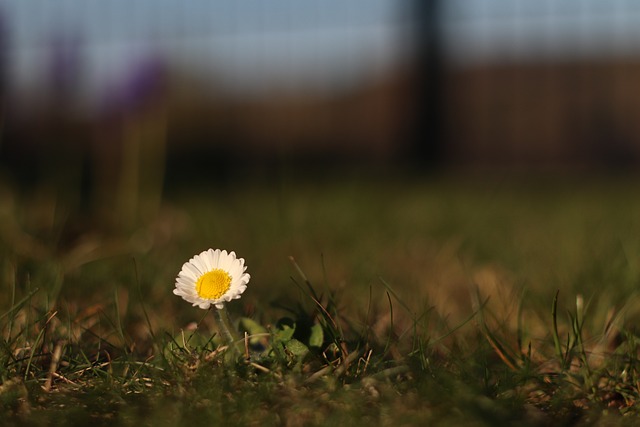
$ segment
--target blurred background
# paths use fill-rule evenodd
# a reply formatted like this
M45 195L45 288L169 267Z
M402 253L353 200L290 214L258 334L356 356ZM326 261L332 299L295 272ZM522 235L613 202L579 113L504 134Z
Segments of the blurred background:
M635 260L637 206L629 201L634 185L596 186L592 193L583 189L606 174L622 172L627 184L640 161L640 2L629 0L191 0L0 0L0 252L16 263L21 283L46 286L53 302L59 293L126 292L136 282L129 254L139 254L141 285L162 308L175 302L166 300L166 289L186 258L210 246L231 249L251 261L251 273L260 283L291 284L287 255L294 255L309 276L367 291L373 276L429 293L433 301L468 300L469 267L477 263L485 270L472 281L491 287L514 270L541 288L602 289L604 283L622 283L637 290L637 266L619 268L609 282L607 267ZM273 289L257 286L253 297L257 307ZM534 183L529 188L510 178L521 174ZM555 266L570 279L549 277ZM611 240L610 256L601 245ZM114 265L92 262L109 258ZM470 307L458 310L465 319ZM13 275L7 260L5 275Z
M267 173L274 162L396 164L408 161L422 168L445 167L588 167L627 168L636 164L640 154L640 25L640 4L626 0L428 0L280 1L268 4L258 1L197 1L158 0L91 2L75 0L0 1L0 97L2 101L1 165L23 180L82 156L84 175L93 170L93 181L107 181L124 164L130 139L157 146L150 161L168 165L167 173L216 169L223 173L239 167Z
M284 168L324 171L341 166L421 170L633 170L640 156L640 3L627 0L359 0L219 1L156 0L92 2L76 0L1 0L0 5L0 91L1 107L0 166L5 177L22 185L45 182L60 186L80 185L98 199L136 197L127 189L143 187L154 204L165 187L208 177L224 180L243 175L264 180Z

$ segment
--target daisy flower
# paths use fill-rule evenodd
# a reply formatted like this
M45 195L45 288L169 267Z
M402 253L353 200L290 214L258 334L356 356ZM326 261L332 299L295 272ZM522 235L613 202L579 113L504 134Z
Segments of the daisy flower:
M239 298L246 289L251 276L246 271L243 258L237 258L235 253L217 249L210 249L195 256L183 265L176 279L174 293L190 303L203 309L207 309L212 305L219 309L224 308L224 303Z

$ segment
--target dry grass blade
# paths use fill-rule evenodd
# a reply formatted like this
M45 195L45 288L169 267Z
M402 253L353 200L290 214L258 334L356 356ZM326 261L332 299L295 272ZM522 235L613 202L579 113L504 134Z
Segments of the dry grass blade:
M491 346L502 361L513 371L517 371L516 364L516 359L505 350L505 348L496 338L485 326L482 329L483 334Z
M52 383L60 362L63 350L66 344L66 341L59 341L56 345L52 354L51 359L49 370L46 381L43 387L45 392L50 392L52 387Z
M348 366L358 358L359 352L351 352L347 358L346 363L342 363L336 367L332 365L328 365L317 371L305 380L305 384L310 384L316 381L326 375L333 372L337 377L345 373Z

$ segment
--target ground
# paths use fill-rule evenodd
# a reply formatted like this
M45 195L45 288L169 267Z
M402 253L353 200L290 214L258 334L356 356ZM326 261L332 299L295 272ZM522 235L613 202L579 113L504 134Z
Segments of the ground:
M2 337L0 403L7 414L6 425L285 425L368 424L375 425L565 425L634 424L638 415L638 356L635 326L639 316L640 236L640 183L632 177L502 176L388 176L356 174L302 179L291 176L261 181L242 179L167 188L161 204L126 222L118 221L118 206L105 206L80 194L72 196L43 185L26 189L4 181L2 186L1 237L3 293L0 297ZM232 250L245 260L252 280L242 298L226 305L237 342L229 346L219 333L215 313L190 306L172 293L177 273L190 257L209 248ZM142 192L134 202L145 205Z

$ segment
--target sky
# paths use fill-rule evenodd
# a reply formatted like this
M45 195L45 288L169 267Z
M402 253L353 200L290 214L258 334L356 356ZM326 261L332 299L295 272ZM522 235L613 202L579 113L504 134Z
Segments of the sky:
M615 55L640 55L640 1L634 0L445 0L447 7L445 22L445 30L452 59L455 63L466 64L490 60L536 60L548 58L574 58Z
M83 84L86 90L94 92L127 71L128 67L146 56L155 55L169 56L172 62L204 70L211 70L227 89L238 92L258 91L265 88L265 82L294 88L298 86L348 85L364 76L380 74L396 62L403 49L400 1L396 0L279 0L266 2L261 0L191 0L187 2L180 0L54 0L0 0L0 9L8 22L10 37L10 74L17 87L31 86L34 81L44 80L54 41L66 40L67 44L73 43L80 49L85 70Z
M9 35L8 63L11 86L36 92L51 68L52 52L67 52L69 61L78 60L83 72L77 84L88 97L99 96L125 75L137 61L155 55L167 58L173 63L210 73L225 89L238 94L255 93L276 88L334 90L379 77L411 54L413 43L411 30L413 23L408 0L169 0L0 0L0 11ZM514 61L538 60L542 58L640 53L640 0L443 0L443 26L447 56L451 64L462 66L489 60Z

